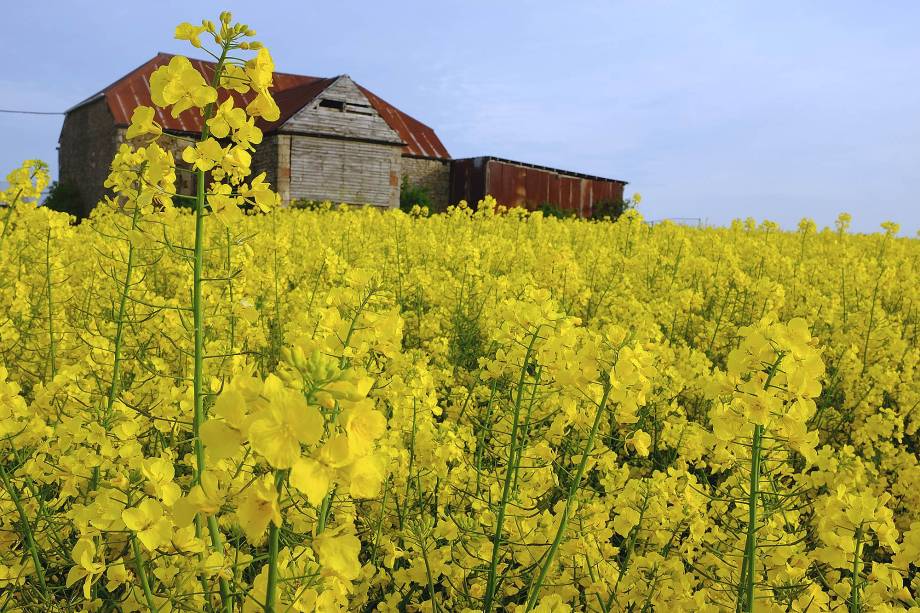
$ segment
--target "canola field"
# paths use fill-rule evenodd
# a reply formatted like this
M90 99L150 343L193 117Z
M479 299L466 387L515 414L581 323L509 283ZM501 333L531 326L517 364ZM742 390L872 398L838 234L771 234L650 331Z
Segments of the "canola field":
M152 110L137 110L130 135L144 142L118 152L108 184L115 194L80 225L34 204L48 178L42 165L31 160L10 175L0 215L0 606L10 611L539 611L920 611L920 241L899 237L892 223L876 234L850 234L845 214L834 229L819 230L806 219L794 233L752 220L717 229L646 223L633 211L613 221L559 220L499 206L491 199L436 215L356 209L298 211L280 206L263 177L249 177L249 150L262 137L252 119L272 117L271 56L225 13L217 24L181 25L175 34L197 46L210 37L220 58L249 53L208 82L179 58L150 80L158 107L199 108L219 141L205 133L182 154L200 179L198 196L175 196L176 162L158 143ZM228 89L252 95L245 109L224 95Z

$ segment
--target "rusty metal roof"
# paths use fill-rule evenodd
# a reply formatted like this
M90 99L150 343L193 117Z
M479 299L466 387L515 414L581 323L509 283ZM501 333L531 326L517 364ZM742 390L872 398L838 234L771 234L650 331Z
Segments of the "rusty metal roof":
M610 182L627 185L627 181L566 170L535 164L512 160L495 156L478 156L454 160L459 163L470 163L480 165L484 165L490 161L494 161L506 164L549 172L565 176L603 182Z
M107 87L73 107L69 111L104 96L117 126L129 126L134 107L142 105L152 106L149 84L150 75L159 67L168 64L174 54L158 53L157 55ZM406 144L402 150L405 155L443 159L449 159L449 153L431 128L406 114L359 85L373 107ZM272 92L280 111L279 120L274 122L259 121L258 125L266 132L276 131L293 115L318 96L336 78L324 78L276 72L273 76ZM187 133L200 133L203 124L201 115L194 109L186 110L175 118L155 106L155 120L166 130ZM210 81L215 67L214 62L190 58L192 65ZM242 94L230 92L238 106L245 106L253 99L253 93Z

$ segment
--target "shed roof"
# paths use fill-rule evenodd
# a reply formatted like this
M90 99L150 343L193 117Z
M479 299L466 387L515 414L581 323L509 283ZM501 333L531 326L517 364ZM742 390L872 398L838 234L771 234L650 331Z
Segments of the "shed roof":
M570 177L579 178L602 182L608 182L627 185L627 181L566 170L540 165L512 160L495 156L479 156L476 157L460 159L454 160L459 163L471 163L481 165L493 161L505 164L540 170Z
M154 57L108 86L71 108L69 112L101 97L105 98L116 124L122 126L129 125L134 108L141 105L153 106L149 86L150 75L159 67L168 64L174 54L159 53ZM406 144L403 149L404 154L441 159L448 159L450 155L432 128L413 118L359 85L373 107ZM293 115L317 97L335 78L324 78L286 73L274 72L271 90L280 111L279 120L274 122L258 121L260 127L266 132L276 131ZM175 118L155 106L155 120L166 130L178 132L197 133L202 129L202 116L194 109L185 110ZM209 80L213 74L215 66L214 62L190 58L191 64ZM254 96L252 92L245 94L231 92L238 105L245 106Z

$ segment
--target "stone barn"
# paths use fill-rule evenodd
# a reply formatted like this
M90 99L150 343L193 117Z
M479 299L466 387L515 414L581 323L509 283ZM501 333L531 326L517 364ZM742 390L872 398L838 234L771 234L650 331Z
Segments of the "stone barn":
M275 122L258 121L265 135L253 154L252 173L264 172L285 203L301 200L393 207L399 206L402 179L426 191L436 211L465 198L472 207L488 193L502 204L536 209L546 204L587 217L599 202L621 199L626 182L494 157L484 157L453 160L433 129L404 113L346 76L323 78L275 72L272 91L281 114ZM84 218L107 192L103 186L113 157L123 141L135 107L152 105L149 87L149 76L159 67L168 64L173 55L161 53L66 112L59 142L59 182L76 190ZM181 150L201 133L202 119L197 109L189 109L175 118L158 108L155 117L167 136L159 144L170 148L181 168ZM192 173L179 173L179 193L194 194ZM190 60L209 82L216 65L205 60ZM253 95L233 93L238 106L245 106Z
M253 154L252 173L264 172L285 203L298 199L398 207L401 179L426 188L435 206L446 206L449 192L450 160L448 152L433 129L404 113L343 74L329 79L276 72L272 91L281 112L278 121L260 124L266 136ZM103 184L113 157L124 138L135 106L152 106L148 78L158 68L168 63L173 55L162 53L67 111L59 140L59 181L78 190L85 217L106 192ZM193 108L174 118L158 109L155 119L173 139L160 143L172 147L180 164L184 137L197 138L202 128L202 116ZM214 63L192 59L193 65L208 78L213 74ZM188 173L180 173L179 192L192 193L192 179ZM246 104L248 95L241 95L239 103Z

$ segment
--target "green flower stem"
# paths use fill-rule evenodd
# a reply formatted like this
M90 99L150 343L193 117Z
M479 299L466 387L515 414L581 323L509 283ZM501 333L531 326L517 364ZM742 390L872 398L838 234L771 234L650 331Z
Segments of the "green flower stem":
M199 169L196 173L197 179L195 202L195 239L193 261L193 296L194 356L193 389L194 400L193 433L196 468L194 484L199 484L205 467L204 446L200 437L200 428L204 420L204 395L203 391L204 369L204 312L202 296L205 202L205 172ZM223 544L216 516L210 515L207 520L212 550L223 553ZM229 584L225 578L219 578L222 609L227 612L232 611L232 602ZM229 40L224 42L212 81L212 87L217 87L231 43ZM207 122L214 114L215 103L211 103L205 108L200 142L209 139L209 128ZM199 515L196 519L197 532L201 533L201 523Z
M135 535L132 534L131 538L136 568L141 582L148 608L152 613L157 613L158 609L153 599L153 595L151 590L149 581L146 573L141 551L140 546Z
M764 428L761 424L755 424L752 439L750 477L748 497L748 520L746 540L738 593L740 610L749 613L754 612L754 591L756 566L757 544L756 536L757 528L757 505L760 494L759 489L762 466L762 447ZM764 386L764 391L769 388L785 355L781 352L774 363L770 366Z
M560 523L553 541L546 555L537 578L531 589L525 611L530 611L535 607L543 583L554 560L555 556L564 536L570 516L571 510L583 477L589 456L593 450L595 440L599 427L602 415L604 414L611 389L611 385L608 382L605 386L603 395L596 412L592 427L583 449L575 477L571 483L567 495L565 505Z
M331 507L332 499L334 495L334 489L327 493L322 502L317 515L317 523L316 534L318 535L322 533L325 529L326 524Z
M142 555L142 551L138 542L137 535L132 530L130 537L136 570L141 583L148 609L154 613L157 613L158 609L154 601L153 596ZM131 495L129 491L127 502L129 508L132 504Z
M37 544L34 538L29 520L18 493L10 481L2 461L0 461L0 477L13 502L19 516L22 529L35 569L42 590L43 596L47 596L48 592L43 566L42 566Z
M280 535L280 527L273 522L270 523L269 543L268 575L266 589L266 594L264 608L265 613L274 613L277 587L277 569ZM280 494L286 475L286 471L282 470L275 471L275 481L276 491Z
M45 268L46 276L46 291L48 315L49 355L49 363L51 379L55 377L57 372L56 363L56 345L54 337L54 326L51 273L52 274L50 253L51 237L51 230L49 226L47 231L46 240Z
M538 326L531 336L520 372L512 418L513 419L509 445L509 464L506 468L501 502L496 520L496 526L493 538L493 545L483 607L484 613L490 613L497 588L497 570L505 516L510 497L511 485L514 474L514 468L511 464L515 458L521 407L524 394L525 381L527 369L540 330Z
M11 202L8 203L6 212L4 216L4 220L2 232L0 232L0 246L6 237L12 214L15 205L18 201L22 192L21 188L14 197Z
M435 592L433 577L432 578L430 563L427 554L427 543L421 541L420 547L423 560L425 567L426 575L433 613L440 613L440 608L437 603Z
M860 578L862 562L863 534L863 527L861 523L857 528L854 536L855 540L855 546L851 580L851 594L849 606L849 613L859 613L860 609Z
M124 325L129 289L132 282L134 263L134 247L133 243L129 238L128 243L128 252L125 275L116 320L116 332L114 340L112 374L106 401L106 405L103 417L103 426L107 433L111 425L112 413L119 389L121 361L121 352L123 340ZM100 475L99 466L93 468L91 481L86 496L97 488ZM139 216L139 207L135 206L132 217L131 231L136 230Z
M748 505L749 512L746 541L741 575L742 587L741 611L753 612L754 588L754 579L756 563L756 555L757 547L756 542L757 500L759 496L759 485L761 469L761 460L763 429L762 425L756 424L754 430L752 448Z

